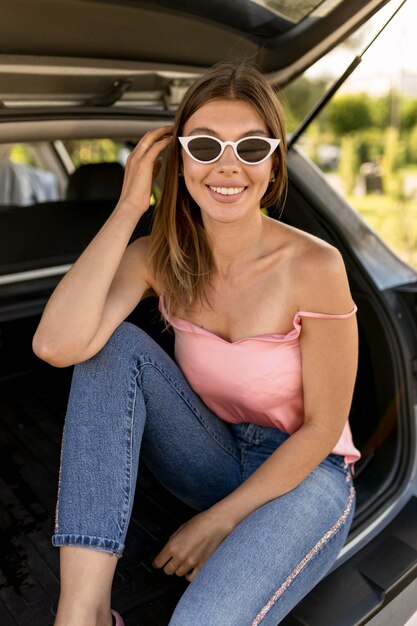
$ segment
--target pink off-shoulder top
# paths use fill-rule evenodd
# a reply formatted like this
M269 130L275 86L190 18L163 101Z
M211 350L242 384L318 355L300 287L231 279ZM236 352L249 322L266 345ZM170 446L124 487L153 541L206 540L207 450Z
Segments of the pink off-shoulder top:
M304 419L300 338L302 317L342 320L353 316L357 310L356 304L350 313L338 315L299 311L294 316L292 330L285 334L265 334L230 342L209 331L183 319L167 315L162 294L159 300L159 310L175 331L175 359L193 389L219 418L231 423L250 422L269 427L274 427L291 434L300 428ZM340 438L332 453L344 456L347 463L352 464L361 457L353 442L350 427L347 421Z

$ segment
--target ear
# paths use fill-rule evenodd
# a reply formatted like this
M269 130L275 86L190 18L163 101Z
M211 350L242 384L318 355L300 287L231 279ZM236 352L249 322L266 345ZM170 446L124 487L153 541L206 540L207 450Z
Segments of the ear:
M278 174L277 174L279 170L278 169L278 159L274 153L274 155L271 170L270 178L270 182L274 182L275 181Z

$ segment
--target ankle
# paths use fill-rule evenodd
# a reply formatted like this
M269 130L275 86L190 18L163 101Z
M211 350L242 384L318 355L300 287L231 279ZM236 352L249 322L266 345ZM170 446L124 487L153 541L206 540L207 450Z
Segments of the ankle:
M101 551L73 546L62 546L60 551L61 590L56 621L56 626L111 626L112 618L110 609L111 603L111 591L112 581L117 563L117 557Z
M58 609L54 626L113 626L113 618L109 609L105 611L101 610L92 610L77 604L74 606L68 607L58 606Z

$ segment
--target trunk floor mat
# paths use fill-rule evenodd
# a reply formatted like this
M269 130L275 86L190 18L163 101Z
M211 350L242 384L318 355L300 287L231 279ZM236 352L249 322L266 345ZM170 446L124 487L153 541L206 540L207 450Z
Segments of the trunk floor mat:
M38 370L0 382L0 610L0 625L5 626L52 626L59 590L59 551L50 544L53 527L62 429L70 380L70 370L57 370L43 365ZM113 587L112 606L123 614L126 626L167 626L174 607L188 584L183 578L171 577L151 567L150 562L176 528L192 515L193 511L180 502L163 488L142 463L136 494L134 509L123 558L119 560Z

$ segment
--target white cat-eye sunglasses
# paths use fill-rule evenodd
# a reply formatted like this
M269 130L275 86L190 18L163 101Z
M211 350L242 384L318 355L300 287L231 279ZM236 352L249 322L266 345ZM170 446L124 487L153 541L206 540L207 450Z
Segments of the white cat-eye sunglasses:
M215 137L208 135L193 135L178 138L183 148L190 157L197 162L207 164L212 163L219 159L228 145L232 146L234 152L237 158L242 162L246 164L259 164L265 161L276 149L280 143L280 139L276 139L254 136L245 137L237 141L222 141Z

